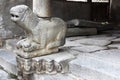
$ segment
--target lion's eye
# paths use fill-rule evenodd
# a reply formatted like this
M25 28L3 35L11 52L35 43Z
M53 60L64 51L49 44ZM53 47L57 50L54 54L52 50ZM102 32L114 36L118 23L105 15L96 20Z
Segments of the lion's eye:
M20 16L16 15L14 16L18 18Z
M15 15L11 14L12 17L15 17L13 16Z

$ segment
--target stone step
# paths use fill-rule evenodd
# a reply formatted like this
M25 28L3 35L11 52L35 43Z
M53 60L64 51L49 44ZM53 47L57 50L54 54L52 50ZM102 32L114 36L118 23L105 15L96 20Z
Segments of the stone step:
M120 49L120 43L115 43L108 45L108 48L113 49Z
M81 79L77 79L77 78L70 75L65 74L61 74L51 75L46 75L44 74L40 75L34 74L34 80L83 80Z
M113 39L112 42L113 43L120 43L120 38L115 38L117 39Z
M4 49L0 49L0 66L6 71L11 74L16 75L17 75L17 66L15 54L13 54L13 53L9 51Z
M92 35L96 35L97 33L97 29L95 28L69 28L68 27L66 36L68 37L79 36Z
M119 59L120 55L120 50L103 50L105 51L100 51L95 53L89 54L91 53L80 54L77 59L74 60L69 63L70 67L70 72L74 75L78 77L81 77L86 80L120 80L120 57Z

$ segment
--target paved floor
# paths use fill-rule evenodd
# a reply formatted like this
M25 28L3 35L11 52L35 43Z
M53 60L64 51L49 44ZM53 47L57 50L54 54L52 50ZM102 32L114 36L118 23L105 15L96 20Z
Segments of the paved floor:
M70 54L74 55L76 58L69 62L70 69L70 73L66 76L73 77L69 80L120 80L120 76L119 78L120 72L120 38L120 30L110 30L112 31L107 31L97 35L90 36L86 36L70 37L66 39L66 44L62 47L70 51ZM6 40L6 45L4 49L5 50L13 51L15 47L16 41L17 43L17 39L9 39L11 40ZM6 72L2 70L0 70L0 80L10 80L10 75ZM65 80L62 75L62 79L58 79L61 80ZM48 80L50 79L46 79L44 80ZM65 74L64 76L66 77ZM54 80L56 79L51 79Z

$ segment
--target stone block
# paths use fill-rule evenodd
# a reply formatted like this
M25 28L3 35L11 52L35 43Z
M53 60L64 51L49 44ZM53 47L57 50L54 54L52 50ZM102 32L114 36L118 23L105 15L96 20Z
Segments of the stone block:
M115 38L117 39L113 39L112 42L115 43L120 43L120 38Z
M108 48L113 49L120 49L120 43L115 43L108 45Z
M76 40L76 43L78 43L86 45L90 45L101 46L105 46L110 44L112 42L108 40L104 40L96 39L87 38L85 39Z
M96 35L97 33L97 29L95 28L68 28L67 31L67 35L66 36L68 37L79 36L92 35Z
M6 71L9 73L16 75L17 75L17 66L16 59L15 55L11 52L7 50L1 49L0 50L0 64L4 69Z
M32 62L34 65L34 61L41 65L44 69L45 67L44 71L43 68L40 72L38 71L36 72L41 73L46 73L50 74L63 73L67 73L69 71L69 67L68 63L73 59L75 58L75 56L71 54L68 53L70 52L65 51L61 51L61 52L49 55L39 57L33 58L32 59L33 62ZM24 61L27 59L22 60ZM40 67L39 65L38 68Z
M49 55L42 56L38 57L30 58L24 58L18 55L17 57L18 69L18 73L19 79L22 79L27 78L29 80L28 78L30 77L25 77L23 76L29 75L36 74L40 76L43 74L49 74L50 76L55 75L61 73L59 74L64 74L69 72L69 62L75 58L76 57L72 54L69 53L71 52L65 49L61 49L63 50L60 50L60 52ZM33 80L35 79L30 79Z

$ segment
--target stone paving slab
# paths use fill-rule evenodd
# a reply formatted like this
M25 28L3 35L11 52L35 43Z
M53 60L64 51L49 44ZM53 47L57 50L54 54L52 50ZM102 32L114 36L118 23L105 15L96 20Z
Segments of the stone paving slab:
M116 36L112 36L105 34L107 35L103 34L105 35L98 35L88 36L89 39L93 39L104 40L111 40L116 39Z
M111 43L112 42L108 40L104 40L94 39L90 39L89 38L85 39L77 40L74 42L86 45L90 45L101 46L105 46Z
M0 80L8 80L9 76L10 75L6 72L2 70L0 70Z
M84 45L80 47L72 47L71 49L81 52L85 52L85 53L89 52L89 53L101 50L107 49L107 47L94 46L86 45Z
M91 54L91 56L99 58L103 60L111 63L118 64L120 65L120 50L116 49L112 49L108 50L105 50L97 52Z
M115 38L117 39L113 39L112 42L113 43L120 43L120 38Z
M88 37L86 36L78 36L76 37L69 37L65 39L68 41L73 41L81 39L84 39Z
M7 50L1 49L0 50L0 64L4 69L6 71L9 73L16 75L17 75L17 64L16 66L17 62L16 64L16 59L15 55L11 52Z
M76 76L76 77L80 77L84 79L85 80L120 80L119 78L115 78L100 72L98 72L98 71L87 68L84 66L77 66L74 64L70 66L70 67L72 74Z
M65 47L69 47L80 46L84 46L78 42L74 41L66 41L65 45L63 46Z
M91 53L81 54L79 55L78 58L70 62L70 69L71 73L75 75L83 78L87 80L120 80L120 76L119 78L120 72L120 64L118 64L120 59L119 57L115 57L113 54L109 55L110 53L107 54L106 52L107 55L104 55L104 52L103 55L100 51L101 55L96 52L98 54L89 54ZM115 58L118 58L113 62L114 61L110 61ZM116 51L115 52L116 54L120 54ZM105 58L109 57L108 58L108 59ZM116 63L114 62L117 61Z
M114 43L116 44L112 44L108 45L108 48L113 49L120 49L120 43Z

